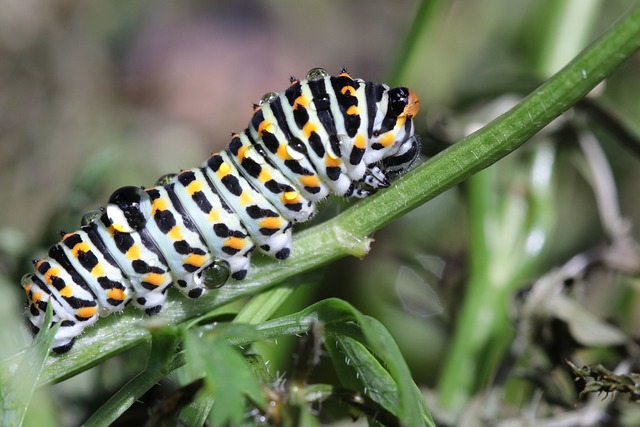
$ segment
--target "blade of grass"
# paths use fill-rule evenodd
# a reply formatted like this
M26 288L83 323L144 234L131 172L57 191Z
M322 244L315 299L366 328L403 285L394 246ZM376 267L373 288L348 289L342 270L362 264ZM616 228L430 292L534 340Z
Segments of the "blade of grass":
M257 324L268 320L282 304L294 291L298 284L291 283L287 283L257 295L248 302L241 310L235 318L233 322L240 323Z

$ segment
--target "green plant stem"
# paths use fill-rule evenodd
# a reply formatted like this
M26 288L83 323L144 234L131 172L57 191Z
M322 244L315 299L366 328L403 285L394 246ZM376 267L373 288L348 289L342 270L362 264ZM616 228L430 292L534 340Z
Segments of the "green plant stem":
M420 40L426 36L426 34L433 30L437 18L441 16L440 10L448 6L448 2L444 0L421 0L404 43L402 43L403 48L400 52L395 62L396 66L390 74L389 83L395 85L402 84L403 79L407 70L407 65L414 56L419 45Z
M478 171L489 166L516 149L537 132L577 102L635 52L640 46L640 7L636 7L606 34L511 110L397 181L391 188L361 201L335 218L298 234L295 238L291 257L285 262L257 259L248 278L244 281L230 284L197 300L186 302L177 297L168 302L162 316L168 323L179 323L244 296L256 294L286 279L345 255L365 255L368 242L366 236L398 217L431 199ZM130 347L150 340L150 333L140 325L143 315L128 309L123 316L111 316L89 330L67 355L50 357L42 379L44 383L60 381ZM6 362L11 370L20 355Z
M510 203L512 195L495 192L499 185L499 177L495 168L489 168L468 179L468 190L470 258L469 279L466 285L466 292L450 348L438 384L440 404L454 410L460 410L472 395L486 384L512 340L509 328L509 318L506 309L509 297L526 277L530 277L537 272L541 257L525 252L527 226L523 223L515 229L504 230L498 223L518 222L509 213L501 212L496 206ZM549 5L552 13L548 18L553 22L541 43L543 47L534 62L540 74L545 78L557 70L580 50L591 33L591 28L599 9L599 0L559 0ZM531 218L539 223L539 229L551 233L552 196L538 194L538 203L534 199L528 208ZM536 151L549 150L541 145L537 145ZM511 241L510 235L525 237ZM510 251L504 254L504 247Z
M602 0L556 0L550 4L553 22L545 33L540 54L535 63L535 67L542 78L547 78L558 70L570 59L586 45L601 7Z
M184 364L184 358L182 354L175 351L179 341L177 337L167 334L158 334L153 342L150 357L146 368L127 383L83 423L85 427L109 425L115 421L145 393L171 372Z
M487 240L487 217L496 214L493 190L495 175L493 167L474 175L468 182L469 238L469 279L466 285L466 292L448 353L439 379L438 392L440 403L449 407L460 407L478 383L478 379L485 371L481 355L495 334L498 319L504 317L505 313L499 303L504 285L491 280L492 247Z

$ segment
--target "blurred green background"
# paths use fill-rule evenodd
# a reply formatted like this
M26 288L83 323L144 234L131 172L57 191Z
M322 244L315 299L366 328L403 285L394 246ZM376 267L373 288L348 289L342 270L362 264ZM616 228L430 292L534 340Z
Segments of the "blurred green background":
M524 95L565 62L540 61L541 52L566 44L570 57L603 32L636 1L627 0L585 1L574 10L575 26L588 29L586 37L576 39L570 25L548 44L559 4L580 3L549 0L365 1L158 1L0 0L0 250L3 357L22 347L27 339L19 331L22 292L17 286L20 276L31 269L28 259L44 254L60 229L75 230L83 212L99 207L114 189L124 185L151 185L159 175L200 164L211 152L225 148L231 131L243 130L251 116L252 106L265 92L285 90L290 74L302 78L309 69L320 66L335 74L344 66L354 76L411 87L420 96L422 109L415 126L423 138L425 156L433 155L465 134L470 124L480 122L484 105L504 94ZM454 329L468 269L468 219L464 186L446 193L375 234L371 253L364 260L344 259L325 268L315 285L302 287L291 307L301 307L321 297L340 296L384 322L398 340L419 385L435 385ZM578 172L569 148L558 146L555 228L542 264L547 268L561 264L575 254L605 240L590 185ZM600 87L599 100L637 136L640 132L640 58L637 54ZM614 172L623 216L633 224L640 223L638 160L606 133L600 140ZM603 280L591 302L596 312L610 314L621 297L610 280ZM640 331L640 298L637 291L629 295L625 325L637 335ZM342 208L338 200L325 205L320 217L332 216ZM288 354L272 356L285 368ZM640 234L637 226L630 231L637 240Z

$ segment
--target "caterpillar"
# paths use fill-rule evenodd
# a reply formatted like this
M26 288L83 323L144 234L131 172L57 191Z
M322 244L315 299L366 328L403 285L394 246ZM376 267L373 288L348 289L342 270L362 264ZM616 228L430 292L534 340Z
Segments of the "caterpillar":
M64 353L71 349L76 338L99 318L121 310L130 303L152 316L161 311L168 289L173 285L188 298L198 298L208 290L221 286L230 279L243 280L248 272L251 254L256 248L270 256L282 261L290 255L292 223L307 221L316 211L316 203L331 194L361 199L390 184L392 180L406 171L418 156L421 147L412 120L419 110L419 101L414 92L405 87L394 87L351 78L344 68L338 76L331 76L321 68L311 69L303 81L290 77L290 86L283 93L268 93L255 105L252 119L244 132L233 134L227 149L213 154L199 167L164 176L151 188L127 186L114 191L104 208L84 214L79 231L62 234L62 240L50 248L46 257L34 261L35 272L23 276L21 284L27 296L26 317L34 335L42 327L48 304L52 306L53 322L60 325L53 342L53 352Z

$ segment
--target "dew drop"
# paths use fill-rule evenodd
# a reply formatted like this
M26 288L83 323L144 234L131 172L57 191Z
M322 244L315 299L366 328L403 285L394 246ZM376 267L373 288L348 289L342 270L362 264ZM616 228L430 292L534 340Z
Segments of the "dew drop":
M82 216L80 224L82 227L87 226L88 226L94 223L102 216L102 212L99 210L92 210L87 212Z
M307 73L306 78L308 80L316 80L324 78L328 76L329 76L329 74L325 69L321 68L313 68Z
M213 289L221 287L228 281L231 273L229 263L220 259L215 259L212 263L195 273L196 277L196 283L199 282L209 289Z
M163 175L156 180L155 185L156 186L162 186L170 184L173 179L173 178L177 176L177 174L173 173L169 173Z
M125 233L131 233L142 230L145 226L151 211L151 203L150 198L144 190L138 187L131 186L127 186L119 189L114 192L109 199L106 209L106 215L113 226L117 231Z
M28 273L24 275L23 275L21 279L21 286L24 287L30 284L32 280L33 276L33 273Z
M274 100L279 96L278 93L272 92L268 92L260 99L259 104L261 106L268 103L272 102Z

